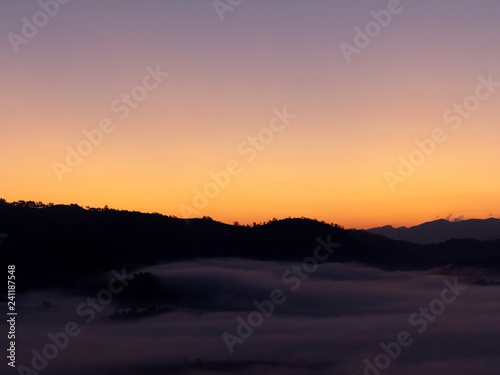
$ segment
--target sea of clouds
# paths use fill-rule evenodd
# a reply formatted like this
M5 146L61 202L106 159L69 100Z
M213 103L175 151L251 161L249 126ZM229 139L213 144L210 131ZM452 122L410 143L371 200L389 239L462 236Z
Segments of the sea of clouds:
M49 374L163 374L167 373L216 374L231 371L236 374L424 374L497 374L500 366L500 288L496 286L482 286L469 283L470 279L428 272L385 271L357 264L322 264L299 283L284 283L283 276L293 263L255 261L236 259L199 260L165 264L139 270L152 273L159 278L164 291L150 305L174 311L131 319L114 320L109 317L125 308L117 299L96 314L95 319L88 325L76 311L77 306L98 292L61 289L18 294L17 363L30 366L34 350L40 352L49 341L47 334L62 331L68 321L76 322L82 330L40 373ZM242 343L234 344L232 354L222 335L227 332L237 336L239 321L247 321L248 314L257 311L255 303L270 299L271 290L282 290L285 301L274 308ZM440 298L446 281L468 286L438 315L433 315L421 333L422 325L411 324L410 317ZM397 341L398 333L408 332L412 340L385 369L366 370L366 360L373 364L379 354L384 353L381 345ZM295 291L290 287L299 284Z

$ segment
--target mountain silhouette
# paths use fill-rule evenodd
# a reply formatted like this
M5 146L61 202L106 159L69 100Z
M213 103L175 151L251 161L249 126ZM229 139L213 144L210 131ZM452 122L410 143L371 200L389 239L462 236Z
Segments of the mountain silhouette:
M368 229L368 232L381 235L396 240L401 240L415 243L428 244L444 242L451 239L474 239L480 241L484 241L500 239L500 219L492 218L483 220L479 219L473 219L458 221L449 221L444 219L428 222L412 227L403 227L395 228L391 226L386 226Z
M360 230L345 230L341 226L304 218L273 219L265 223L248 226L223 224L206 217L199 219L186 220L170 216L104 209L85 209L76 205L67 206L4 202L0 204L0 233L8 234L0 245L2 267L15 263L19 290L23 290L53 286L71 287L87 277L123 267L131 271L146 265L200 258L213 258L226 257L273 261L300 262L313 254L319 238L341 244L327 261L332 262L358 262L388 270L429 270L433 268L446 266L491 268L500 267L500 241L452 240L443 243L423 245L390 239L383 236Z

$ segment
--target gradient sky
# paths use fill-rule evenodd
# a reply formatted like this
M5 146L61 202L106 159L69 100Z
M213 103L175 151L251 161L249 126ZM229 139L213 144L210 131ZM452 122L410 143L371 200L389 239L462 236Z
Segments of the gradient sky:
M210 216L218 221L247 223L265 221L273 217L304 216L360 228L384 225L413 225L451 214L474 218L500 217L499 196L500 87L454 131L442 114L474 93L481 76L500 82L500 2L493 0L401 1L401 13L393 15L388 25L348 64L339 44L354 44L355 27L363 28L373 17L369 12L387 9L388 1L345 1L245 0L221 21L211 1L193 0L119 1L71 0L15 53L7 34L22 34L23 16L30 20L41 9L36 1L5 0L0 3L0 76L2 81L0 122L1 196L9 201L26 200L117 208L181 216L179 204L193 206L194 188L202 190L211 180L209 173L224 169L230 160L237 160L242 170L195 216ZM102 118L112 118L115 130L60 182L53 169L53 162L65 163L67 146L75 148L84 138L81 131L97 128ZM415 140L429 138L435 128L443 128L448 138L392 192L383 174L397 172L400 154L406 158L416 149ZM112 102L141 83L148 66L159 66L170 75L122 121L111 109ZM276 108L298 115L250 162L238 150L238 145L268 126Z

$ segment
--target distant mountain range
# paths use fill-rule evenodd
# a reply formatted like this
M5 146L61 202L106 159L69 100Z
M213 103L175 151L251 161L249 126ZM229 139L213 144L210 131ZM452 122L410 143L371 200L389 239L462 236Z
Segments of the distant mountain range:
M472 239L480 241L486 241L500 239L500 219L492 218L482 220L480 219L474 219L458 221L449 221L444 219L428 222L412 227L403 227L395 228L391 226L386 226L368 229L367 231L374 234L382 235L391 239L396 240L408 241L414 243L428 244L439 243L452 239Z

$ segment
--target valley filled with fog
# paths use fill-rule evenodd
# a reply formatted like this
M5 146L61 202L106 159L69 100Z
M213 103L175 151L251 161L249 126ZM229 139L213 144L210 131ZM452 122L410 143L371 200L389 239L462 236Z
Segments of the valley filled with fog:
M495 374L500 364L500 289L493 284L480 285L477 270L463 268L459 275L445 274L441 270L419 271L386 271L354 263L325 263L303 269L302 263L245 260L234 258L218 258L166 263L129 272L127 277L120 281L121 270L88 279L72 287L24 292L18 296L18 372L21 365L31 368L33 359L39 353L35 363L46 374L173 374L177 373L216 374L232 371L236 374L438 374ZM49 334L60 339L56 357L48 360L43 353L53 356ZM57 335L70 323L74 337Z

